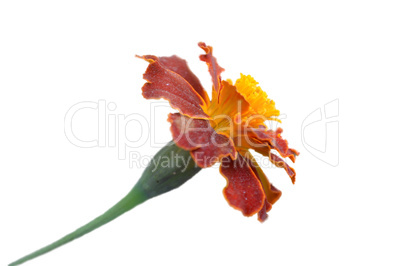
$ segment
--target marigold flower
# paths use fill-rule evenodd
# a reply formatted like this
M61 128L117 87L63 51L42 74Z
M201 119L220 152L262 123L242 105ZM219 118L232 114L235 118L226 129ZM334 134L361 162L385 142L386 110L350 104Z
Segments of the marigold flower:
M220 74L225 70L218 65L216 58L212 54L212 47L199 42L199 46L206 52L199 58L207 63L213 86L211 100L199 80L188 67L186 61L176 56L162 57L147 55L139 57L150 63L143 77L147 80L142 89L145 99L166 99L179 113L169 114L168 119L171 125L173 140L158 152L143 173L140 179L127 195L103 214L81 227L51 244L23 257L8 266L18 265L51 251L100 227L147 200L177 188L194 176L203 168L210 167L219 161L221 174L226 178L227 184L223 191L225 198L232 207L239 210L247 217L258 213L258 219L262 222L268 218L267 213L281 196L281 192L271 184L249 151L251 149L269 158L274 165L285 169L294 184L296 172L281 157L295 161L295 157L299 154L296 150L288 148L288 142L281 137L282 129L268 129L264 122L268 120L278 120L279 111L275 108L275 104L259 86L251 76L241 75L234 85L231 80L223 81ZM163 166L157 163L162 159L171 162ZM273 150L277 151L280 156L274 155Z
M186 61L176 56L168 57L158 57L150 55L139 56L150 63L144 75L144 79L148 81L143 87L143 96L147 99L166 99L179 113L169 114L168 120L171 124L171 130L173 139L178 146L189 151L196 164L202 168L209 167L220 160L220 171L227 181L227 185L223 191L225 198L232 207L241 211L246 216L251 216L258 213L258 218L261 222L267 219L267 213L281 196L281 192L271 184L249 151L250 148L269 158L273 164L285 169L294 184L296 175L294 170L280 157L271 152L275 150L284 158L288 157L294 162L298 152L288 147L287 141L281 137L282 129L271 130L263 123L267 120L278 120L279 111L275 108L275 104L259 86L257 82L249 75L241 75L234 85L231 80L223 81L220 74L225 70L217 64L217 59L212 55L213 48L203 43L198 44L205 52L199 59L207 63L213 85L211 101L197 78L188 67Z

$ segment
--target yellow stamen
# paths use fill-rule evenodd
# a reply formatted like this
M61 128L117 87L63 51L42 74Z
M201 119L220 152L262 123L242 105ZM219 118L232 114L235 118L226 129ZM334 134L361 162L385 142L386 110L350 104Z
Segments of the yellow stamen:
M271 116L277 116L281 113L275 107L275 102L269 99L266 93L258 86L258 82L255 81L254 78L249 75L245 75L241 74L241 77L236 81L235 85L237 92L241 94L250 105L255 112L257 114L261 115L265 117L265 119L276 120Z

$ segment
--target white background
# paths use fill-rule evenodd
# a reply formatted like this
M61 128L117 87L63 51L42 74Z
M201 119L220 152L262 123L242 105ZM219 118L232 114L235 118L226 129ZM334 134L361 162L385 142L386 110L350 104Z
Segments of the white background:
M298 180L294 186L282 169L266 168L266 174L284 194L270 213L269 220L261 225L255 217L247 218L227 205L221 192L226 183L216 167L202 171L181 188L147 202L109 224L59 249L27 263L26 265L346 265L401 265L402 234L400 152L401 147L400 110L400 91L402 87L402 9L399 1L181 1L134 1L130 2L78 1L2 1L0 5L0 160L0 202L1 206L0 237L0 264L4 265L55 240L100 214L125 195L142 173L142 167L130 168L128 160L118 160L117 147L79 148L70 143L64 133L64 117L70 106L83 101L115 103L118 108L111 115L138 113L150 118L151 102L141 97L142 75L147 65L144 61L134 58L134 54L178 55L186 59L209 92L211 83L205 64L199 61L197 42L203 41L212 46L221 66L227 68L222 77L236 79L240 72L253 75L287 118L283 120L284 136L301 154L294 165ZM303 120L313 111L339 98L339 139L339 164L334 167L318 159L307 150L301 136ZM96 112L79 115L74 125L77 133L83 139L97 138ZM166 110L155 118L155 138L161 143L170 139ZM317 147L325 143L325 122L306 130L306 141ZM145 156L152 156L158 149L148 141L134 150ZM135 135L136 126L132 125L127 130Z

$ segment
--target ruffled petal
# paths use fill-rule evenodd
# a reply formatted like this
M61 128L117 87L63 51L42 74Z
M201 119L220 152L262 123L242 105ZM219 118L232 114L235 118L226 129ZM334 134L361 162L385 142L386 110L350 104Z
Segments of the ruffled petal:
M175 55L168 57L159 57L159 59L160 63L168 69L178 74L184 78L193 88L204 100L207 104L209 102L209 98L208 95L201 84L198 78L189 68L187 62L183 59Z
M224 158L220 167L220 171L227 181L227 186L224 188L223 193L228 202L232 207L241 211L246 216L251 216L259 212L263 207L265 203L265 197L263 189L258 178L242 155L238 154L237 159L233 160L228 157Z
M182 115L178 113L173 114L169 114L168 120L171 124L171 130L174 141L181 148L191 151L191 155L198 166L203 168L211 166L222 158L230 155L233 159L236 158L236 151L232 140L226 136L218 133L212 128L208 120L194 119Z
M215 91L219 92L221 87L221 78L220 74L224 71L224 68L220 67L217 62L217 59L213 56L212 51L213 53L213 48L210 46L206 46L205 42L202 42L198 43L199 47L203 49L204 50L206 54L204 55L200 55L200 60L206 62L208 66L209 72L212 78L213 86L215 90Z
M207 107L203 99L182 76L170 70L162 64L156 56L147 55L140 57L150 63L146 71L143 76L147 81L142 88L144 98L149 99L160 99L162 98L168 100L173 108L178 110L182 114L195 118L208 119L208 115L202 109Z
M250 152L246 152L242 154L246 160L255 174L259 179L263 188L265 195L266 201L264 204L263 208L259 211L258 216L259 221L261 222L265 221L268 217L267 213L271 210L273 204L281 197L282 193L277 188L272 185L263 171L254 158Z
M262 142L266 142L269 144L270 148L277 150L281 156L285 158L289 157L292 161L293 162L295 162L295 156L298 156L299 154L300 153L295 150L290 148L288 148L288 142L281 137L281 133L283 132L282 128L279 128L275 131L271 130L267 130L264 126L260 126L259 128L249 128L249 129L254 136L256 138L260 141Z
M222 87L220 92L219 101L217 96L216 98L216 93L213 93L213 97L211 102L206 111L210 116L212 124L218 132L224 133L228 136L233 136L235 132L235 123L241 123L241 121L236 121L237 116L241 118L241 114L247 112L250 108L249 104L245 101L243 96L238 93L235 86L231 85L226 81L222 81Z
M252 149L261 154L265 156L269 157L270 161L277 167L284 168L294 184L295 182L295 178L296 174L293 168L289 166L286 162L276 155L272 153L272 147L268 141L264 141L247 135L238 135L233 140L238 150L242 150L243 154L247 152L248 149ZM295 152L295 155L298 155L298 152Z
M258 215L258 219L260 222L264 222L268 217L268 213L272 207L272 206L281 196L281 191L277 189L271 183L270 186L270 191L271 191L268 196L266 194L266 198L265 203L263 207L259 212Z
M270 184L270 192L265 196L267 196L267 200L272 204L274 204L281 196L282 194L283 193L272 184Z
M292 183L294 184L295 182L296 174L295 170L291 167L283 160L278 156L274 154L270 153L269 157L270 161L276 166L285 169L285 170L291 179Z
M265 198L264 204L260 211L258 213L258 219L260 222L264 222L268 218L268 214L267 214L272 207L272 206Z

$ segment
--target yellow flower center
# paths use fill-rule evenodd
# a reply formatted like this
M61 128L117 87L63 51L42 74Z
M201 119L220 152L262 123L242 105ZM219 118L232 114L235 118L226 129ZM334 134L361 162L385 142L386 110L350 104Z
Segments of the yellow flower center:
M233 86L232 80L223 81L219 97L215 91L213 91L212 100L205 111L211 118L210 122L212 127L218 132L233 138L242 132L241 127L257 127L263 124L267 120L275 120L280 121L274 117L279 115L279 111L275 107L274 101L270 100L265 92L259 87L257 82L249 74L248 76L241 74L241 76Z
M253 109L255 113L263 116L267 119L271 119L271 116L277 116L281 113L275 107L275 102L269 99L266 93L258 86L258 82L256 82L254 78L249 75L245 75L241 74L241 77L236 81L235 85L237 92L241 94L250 105L252 109Z

